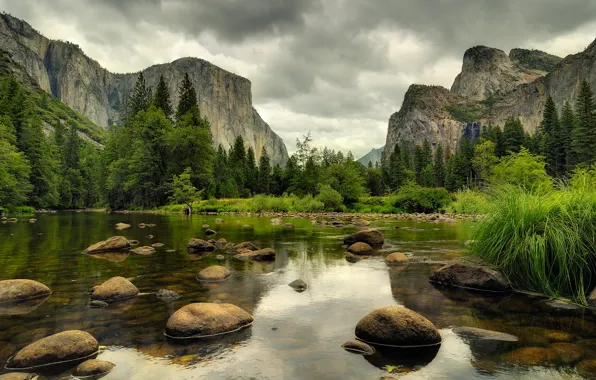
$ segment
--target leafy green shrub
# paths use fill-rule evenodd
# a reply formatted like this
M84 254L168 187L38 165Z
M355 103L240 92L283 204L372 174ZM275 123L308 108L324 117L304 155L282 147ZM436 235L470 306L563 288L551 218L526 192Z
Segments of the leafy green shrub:
M594 242L596 238L596 191L593 186L585 187L566 186L559 190L537 193L526 187L507 185L498 190L492 200L486 217L481 220L472 233L472 238L475 242L471 247L471 253L481 258L487 263L500 268L503 273L516 287L526 290L540 292L552 297L560 296L569 297L580 304L586 304L586 293L591 291L596 284L596 246ZM585 176L586 172L575 175L571 182L581 182L580 176Z
M12 207L7 207L5 210L6 213L12 215L31 215L35 214L35 208L30 206L10 206Z
M321 212L325 210L325 205L320 201L316 199L310 194L298 199L294 203L294 207L295 211L300 212Z
M491 181L494 185L499 185L509 184L521 187L526 190L536 192L540 192L549 191L552 187L552 179L546 172L544 158L540 156L533 155L523 147L519 153L513 153L502 158L499 163L492 168L493 175Z
M315 199L324 204L324 209L330 209L334 211L340 210L343 203L343 198L341 194L337 191L333 189L330 185L323 185L319 187L319 193Z
M401 187L395 198L393 205L395 207L411 213L415 212L424 213L432 213L443 209L451 203L452 199L448 191L444 188L424 188L414 183L409 183Z
M472 215L477 215L486 213L489 207L489 202L486 195L479 192L466 189L467 190L458 191L455 195L455 201L447 207L447 211L452 213Z

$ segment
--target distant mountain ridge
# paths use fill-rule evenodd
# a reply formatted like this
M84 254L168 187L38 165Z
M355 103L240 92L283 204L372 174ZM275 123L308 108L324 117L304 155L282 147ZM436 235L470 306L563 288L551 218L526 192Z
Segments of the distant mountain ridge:
M381 161L383 152L385 147L384 146L380 148L374 148L368 153L359 159L357 161L366 166L368 166L368 163L371 162L373 166L377 164L376 163Z
M114 74L101 67L99 63L85 55L77 45L71 43L47 39L24 21L3 13L0 17L0 49L9 53L14 61L22 66L28 75L45 91L53 95L104 129L117 122L127 96L132 92L138 73ZM148 86L156 86L161 74L168 84L173 103L177 105L178 99L177 87L187 72L195 87L201 112L210 122L215 147L220 144L229 150L237 136L242 136L247 147L253 148L258 159L264 146L273 163L284 163L289 157L283 141L262 119L252 104L251 84L249 80L222 69L204 60L195 58L182 58L170 63L152 66L142 71Z

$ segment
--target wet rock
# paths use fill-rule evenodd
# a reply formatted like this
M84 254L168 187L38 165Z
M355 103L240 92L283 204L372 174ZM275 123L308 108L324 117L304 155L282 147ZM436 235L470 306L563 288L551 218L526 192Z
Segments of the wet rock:
M283 222L283 220L279 218L274 218L270 220L270 223L273 225L281 225Z
M145 228L146 226L146 224L145 223L141 223L137 225L139 228Z
M219 224L223 224L224 222L224 220L219 218L218 217L215 221L215 223L219 225Z
M264 248L266 249L262 249L254 251L246 250L239 253L234 256L235 258L243 260L266 261L270 261L275 260L276 253L273 249L269 248Z
M471 327L457 327L452 331L459 336L467 338L498 341L509 342L517 342L518 338L515 336L510 334L494 331Z
M547 347L557 353L562 363L569 365L579 362L583 358L584 354L584 349L581 345L570 343L555 343Z
M73 372L73 375L77 377L87 377L94 376L96 379L107 374L115 368L115 364L105 361L92 359L84 362L77 366Z
M170 290L164 289L160 289L156 294L157 298L163 301L167 301L179 299L181 297L175 292Z
M128 299L135 297L139 294L139 289L124 277L113 277L98 286L90 296L91 300L98 300L107 302L111 302Z
M156 224L151 224L153 223L145 225L150 228L156 227Z
M421 315L404 307L395 306L391 306L373 310L358 322L355 331L357 338L372 345L378 344L404 347L409 346L440 344L441 337L436 327L427 319Z
M173 249L169 249L165 251L168 253L173 253L177 251Z
M84 253L92 254L93 253L112 252L125 251L129 250L130 246L130 242L126 238L122 236L113 236L106 240L94 244L86 249Z
M98 259L104 260L112 262L121 262L125 261L128 257L130 252L126 251L122 251L124 252L106 252L94 254L88 254L88 256L93 258Z
M355 340L351 340L342 344L342 347L346 350L351 352L360 354L365 355L373 355L375 352L374 348L367 344L363 342Z
M407 256L403 253L399 252L394 252L390 254L385 258L385 263L388 265L403 265L407 264L409 260Z
M215 251L216 249L215 245L212 244L201 239L195 238L191 238L188 243L187 246L187 251L190 253L198 253Z
M379 231L375 229L366 229L349 235L344 238L344 244L350 245L355 243L360 242L366 243L371 246L381 246L384 242L384 238L383 234Z
M216 258L218 260L225 260L225 256L224 256L220 254L221 255L217 255Z
M154 238L154 235L150 234L146 236L146 238L151 240L152 239Z
M224 266L214 265L201 270L197 276L197 280L204 282L221 282L226 280L231 274L230 270Z
M582 376L587 378L591 378L596 377L596 360L585 360L576 365L576 369L578 373Z
M360 257L349 252L347 253L346 253L344 257L346 261L347 261L351 263L355 263L361 260L361 257Z
M130 240L129 242L131 246L135 246L140 244L141 243L137 240Z
M217 233L217 232L211 229L206 229L205 231L205 235L209 236L216 235Z
M366 220L362 219L358 219L353 222L355 226L360 227L365 227L370 225L370 222Z
M9 218L5 221L12 223L14 223L18 221L17 218Z
M151 246L143 246L135 249L132 249L131 252L135 253L135 254L147 256L152 255L156 252L155 248L154 248Z
M256 251L260 249L253 243L251 242L243 242L233 246L231 250L230 249L231 253L240 253L247 250L252 251Z
M49 336L39 340L25 347L15 355L8 365L9 369L15 369L36 367L55 364L59 362L82 360L97 353L99 345L96 339L88 333L80 330L71 330Z
M30 218L29 220L28 218L29 223L34 223L38 220L34 218Z
M301 292L305 291L307 289L307 285L303 280L299 279L293 281L288 285L291 287L296 291Z
M104 308L108 306L108 303L103 301L97 300L93 300L89 302L89 307L94 308Z
M117 228L115 229L121 230L130 228L131 226L130 224L122 223L117 223L115 227Z
M209 224L203 224L202 227L203 229L207 229L211 227L210 226Z
M348 252L359 255L368 255L372 253L373 251L372 247L368 244L363 242L356 242L348 247Z
M155 243L151 245L151 247L156 248L160 248L164 246L164 244L162 243Z
M446 286L455 286L487 291L510 291L511 287L507 280L497 271L487 267L481 266L476 266L457 262L444 266L432 274L430 278L431 282Z
M0 303L7 302L12 302L44 297L49 295L52 293L51 289L43 284L36 281L25 279L14 279L12 280L4 280L0 281Z
M544 366L556 364L559 360L558 354L553 350L541 347L523 347L510 352L502 356L504 361L513 364L529 366Z
M34 380L39 378L36 374L26 373L9 373L1 375L0 376L0 380Z
M219 244L228 244L228 241L224 238L220 238L216 240L216 243Z
M543 302L539 305L541 309L557 315L569 315L571 316L581 314L583 310L583 308L577 305L567 302L560 300L555 299L551 299Z
M194 303L183 307L174 313L169 319L166 326L166 334L172 338L195 338L206 337L233 332L248 326L252 323L253 319L251 315L237 306L225 303L220 304L210 303Z

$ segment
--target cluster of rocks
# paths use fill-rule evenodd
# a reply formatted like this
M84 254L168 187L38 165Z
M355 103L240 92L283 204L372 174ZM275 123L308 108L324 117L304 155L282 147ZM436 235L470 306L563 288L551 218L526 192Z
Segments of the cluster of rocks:
M261 249L251 242L244 242L237 244L231 243L224 239L212 240L205 240L197 238L191 238L187 245L187 252L191 254L202 254L212 252L218 250L226 253L237 259L243 260L264 261L270 261L275 260L276 252L270 248Z
M347 247L347 251L344 258L349 262L354 263L359 261L364 257L372 256L380 248L382 248L385 241L384 236L381 232L375 229L365 229L346 236L343 241L345 247ZM407 264L409 261L408 256L401 252L392 252L385 257L385 263L390 266L398 266Z

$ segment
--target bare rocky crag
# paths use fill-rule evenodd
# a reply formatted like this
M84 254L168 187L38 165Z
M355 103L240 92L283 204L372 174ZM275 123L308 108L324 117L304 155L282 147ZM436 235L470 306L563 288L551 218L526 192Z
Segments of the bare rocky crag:
M23 67L29 76L45 91L52 94L69 106L103 128L118 122L120 113L127 96L132 90L139 73L114 74L101 67L99 63L86 56L78 46L71 43L47 39L25 22L3 13L0 17L0 49L10 53L13 60ZM155 65L142 71L149 86L156 86L160 75L164 76L169 88L174 105L178 102L178 85L186 72L195 86L201 112L210 122L215 146L220 145L229 150L237 136L242 136L247 148L252 147L258 160L263 147L265 147L273 163L284 163L288 157L287 150L283 141L261 118L252 105L251 84L249 80L224 70L204 60L195 58L182 58L170 63Z
M462 71L456 78L451 90L438 86L411 85L406 94L401 109L392 115L389 121L384 157L389 157L396 144L402 141L420 146L426 138L434 148L441 142L447 151L454 152L461 137L465 135L477 135L480 126L492 122L502 127L506 119L510 117L520 118L526 132L535 133L540 123L545 103L550 94L559 108L567 101L574 103L581 81L586 79L592 87L596 89L596 40L583 51L563 59L535 50L513 49L508 56L502 50L480 46L469 49L464 55Z

